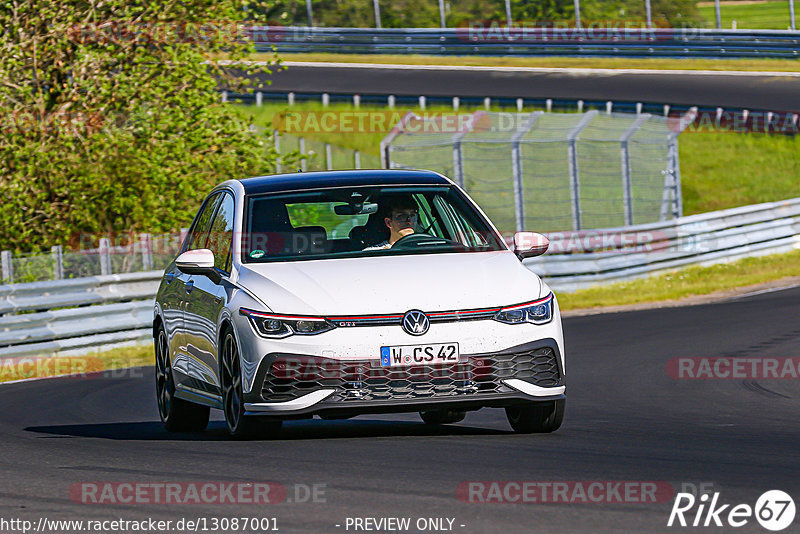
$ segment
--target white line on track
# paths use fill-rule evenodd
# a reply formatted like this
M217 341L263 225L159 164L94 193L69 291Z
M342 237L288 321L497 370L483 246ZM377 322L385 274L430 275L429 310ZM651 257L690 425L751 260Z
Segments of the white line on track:
M800 72L741 71L678 70L636 69L568 68L494 66L429 65L392 64L313 62L285 61L281 63L286 66L307 67L358 68L374 70L417 70L450 71L505 72L564 74L583 76L599 75L610 76L622 74L653 75L678 75L757 77L779 77L800 78ZM252 62L259 64L267 62ZM797 69L800 69L800 61Z

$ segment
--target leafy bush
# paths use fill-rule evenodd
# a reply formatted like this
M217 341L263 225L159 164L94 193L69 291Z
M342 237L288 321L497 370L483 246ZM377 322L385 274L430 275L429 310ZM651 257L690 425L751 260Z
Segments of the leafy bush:
M221 85L236 90L254 90L248 78L255 67L234 75L217 58L246 59L251 50L240 23L264 10L261 2L222 0L194 0L180 3L167 0L21 0L0 3L0 114L4 121L0 141L0 191L4 209L0 213L0 248L27 251L56 244L76 245L83 235L118 235L136 232L170 232L188 225L209 186L227 179L272 172L276 156L268 133L270 128L251 130L249 121L221 103L218 89ZM280 65L276 55L270 66Z

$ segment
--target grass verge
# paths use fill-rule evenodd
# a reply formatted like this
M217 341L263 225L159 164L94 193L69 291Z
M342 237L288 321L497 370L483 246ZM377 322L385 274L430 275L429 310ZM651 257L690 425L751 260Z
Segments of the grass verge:
M773 281L798 275L800 271L800 250L787 253L742 259L734 262L718 264L704 267L695 266L668 273L635 280L593 287L571 293L558 293L559 305L563 311L656 302L672 301L689 297L705 295L721 291Z
M788 1L770 0L771 1L753 3L747 2L723 2L720 9L722 28L731 29L735 20L737 29L774 29L785 30L790 27L790 13ZM716 21L714 2L700 2L698 8L700 15L707 21Z
M781 72L800 72L800 60L790 59L698 59L694 58L684 59L652 58L578 57L489 57L465 56L390 55L377 54L373 55L321 53L292 54L280 54L284 61L311 62L431 65L510 67L625 69L668 70L748 71ZM267 61L273 56L266 54L260 54L254 59Z
M153 365L154 361L153 348L152 344L138 345L88 353L80 356L63 356L43 357L31 356L12 358L7 358L0 360L0 383L17 380L72 375L76 375L76 378L90 378L105 371L149 365Z

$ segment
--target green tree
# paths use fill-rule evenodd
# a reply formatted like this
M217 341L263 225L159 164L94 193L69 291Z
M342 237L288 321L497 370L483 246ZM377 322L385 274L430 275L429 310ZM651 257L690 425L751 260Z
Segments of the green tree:
M26 250L58 243L75 245L83 236L140 232L169 232L187 225L210 186L226 179L273 171L276 156L270 138L251 129L247 121L220 102L220 86L236 91L256 89L251 84L256 67L230 72L220 58L236 61L246 59L252 50L241 24L260 20L254 14L264 12L264 3L232 0L0 0L0 115L4 129L0 141L0 193L4 203L0 215L0 248ZM276 55L270 67L280 65Z

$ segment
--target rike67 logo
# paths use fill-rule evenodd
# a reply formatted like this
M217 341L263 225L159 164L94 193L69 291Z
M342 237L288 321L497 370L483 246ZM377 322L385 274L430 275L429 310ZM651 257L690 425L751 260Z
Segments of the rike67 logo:
M794 520L796 511L794 502L791 496L780 490L770 490L761 495L753 506L746 504L723 504L720 500L720 493L716 492L711 496L704 492L698 499L691 493L677 493L668 521L666 526L695 527L721 527L726 526L736 528L744 526L754 519L764 528L771 531L780 531L786 529Z

